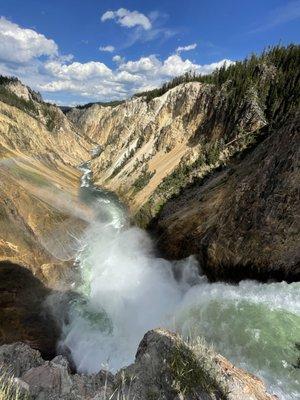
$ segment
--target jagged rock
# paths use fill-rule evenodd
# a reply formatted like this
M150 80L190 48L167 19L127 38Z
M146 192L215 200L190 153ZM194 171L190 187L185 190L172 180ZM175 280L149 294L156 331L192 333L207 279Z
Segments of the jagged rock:
M188 345L177 335L162 329L156 329L146 333L139 346L136 356L135 363L122 369L114 376L106 371L101 371L97 374L91 375L85 375L71 374L67 360L61 356L57 356L51 361L43 361L38 352L33 350L29 346L19 343L0 347L0 365L13 373L18 380L16 384L29 391L32 400L117 400L121 398L128 400L254 400L273 400L277 398L268 394L262 382L257 378L234 366L224 358L214 353L203 344L195 346ZM18 351L18 360L15 359Z
M248 135L257 131L266 124L264 113L260 107L255 93L249 95L245 101L237 106L231 120L235 120L234 129L226 129L226 122L227 117L226 108L230 99L226 85L220 89L213 85L196 82L191 82L176 86L161 96L153 99L148 102L143 98L133 98L115 107L105 107L96 104L86 109L75 109L66 114L71 121L82 130L85 135L100 145L102 150L100 154L92 160L91 166L96 184L117 192L125 201L131 209L134 214L148 203L150 195L152 200L150 212L154 214L159 206L172 194L173 186L161 191L159 187L163 180L181 165L188 165L192 163L203 153L207 143L217 142L227 135L226 141L231 141L237 131L247 131ZM234 142L231 150L242 147L243 137ZM203 168L193 172L194 174L203 173ZM228 152L221 157L229 157ZM186 176L187 180L193 176ZM211 168L206 164L206 169Z
M25 268L18 265L7 262L0 262L0 344L6 344L18 341L22 341L30 345L31 347L40 351L45 358L51 358L55 355L56 349L56 343L60 334L59 328L51 314L50 310L45 306L44 302L51 292L40 280L33 276L31 272ZM15 355L19 351L24 353L25 349L21 344L14 349ZM24 359L27 357L25 351Z
M44 282L54 287L69 269L76 252L76 241L79 234L85 229L88 211L78 199L78 189L81 173L76 166L90 158L91 143L80 135L58 107L44 103L28 88L15 79L8 82L6 88L23 100L19 103L24 109L13 106L6 102L3 93L0 103L0 260L13 262L28 268Z
M134 399L139 400L147 399L168 400L216 400L220 399L233 400L259 400L273 400L277 398L268 394L262 382L257 378L234 366L224 358L214 353L202 344L194 345L188 345L177 335L163 329L156 329L146 333L139 346L134 364L121 370L115 378L122 383L122 394L134 394Z
M299 116L291 120L280 129L268 136L258 145L227 167L213 175L203 183L197 183L183 190L179 196L169 200L157 218L152 222L152 230L158 238L158 246L164 254L171 258L182 258L192 254L196 254L205 273L212 279L228 279L236 281L247 278L266 280L271 279L296 281L300 279L299 215L300 211L299 194L300 125Z
M72 380L67 365L62 365L55 362L47 362L40 366L32 368L26 372L22 376L22 380L29 385L30 391L31 396L38 400L44 400L54 398L62 398L67 395L70 394L72 386Z
M14 79L6 84L5 86L6 88L17 96L27 101L42 101L42 99L40 94L35 92L28 87L24 85L18 80Z
M18 378L27 371L31 368L36 367L43 365L45 361L42 358L39 351L33 349L26 344L21 342L17 342L12 344L7 344L0 346L0 367L13 375Z

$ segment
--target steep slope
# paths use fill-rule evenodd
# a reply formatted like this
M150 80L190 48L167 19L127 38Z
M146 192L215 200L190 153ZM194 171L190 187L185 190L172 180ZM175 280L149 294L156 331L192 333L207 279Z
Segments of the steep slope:
M240 132L232 143L235 132L227 132L224 123L226 105L229 100L229 94L226 85L220 89L213 85L194 82L178 85L163 95L148 102L143 98L132 99L116 107L105 107L94 105L85 111L79 110L71 111L68 115L73 122L78 124L86 135L100 145L100 155L93 160L91 164L95 183L117 192L130 206L134 214L152 198L151 213L155 214L155 210L172 192L169 187L161 188L162 181L182 166L196 165L190 177L187 172L185 179L189 181L193 175L204 174L219 162L219 158L226 159L238 149L244 148L251 140L251 135L258 131L267 122L254 94L250 96L237 106L235 121L236 131ZM202 132L200 138L196 139L202 126L208 123L213 109L219 112L219 122L213 129Z
M262 54L219 70L207 77L188 75L175 80L161 89L146 93L115 107L106 107L95 105L84 110L72 110L67 114L86 136L99 144L98 152L91 163L95 183L117 192L130 207L135 220L142 226L146 226L163 210L159 216L160 246L170 257L176 258L197 253L210 278L233 278L237 280L249 277L262 278L297 279L299 272L299 235L297 218L299 207L295 174L299 155L296 150L299 143L299 121L295 116L299 109L300 77L300 46L291 45L287 47L275 47ZM203 180L220 168L224 169L203 185ZM284 183L271 176L277 172ZM253 150L244 160L247 148ZM151 225L156 233L155 220Z
M133 213L140 224L145 226L150 219L154 217L168 198L177 193L196 178L203 177L220 165L225 164L235 154L242 151L254 142L261 133L262 128L268 124L270 133L277 129L289 115L293 115L299 104L299 79L300 47L292 45L286 48L276 47L264 53L259 57L253 56L246 60L223 68L208 76L185 75L159 89L143 94L116 106L102 106L96 104L88 108L71 110L66 114L81 130L85 135L97 143L99 147L91 166L95 183L117 192L131 208Z
M168 201L162 211L151 225L158 238L158 244L161 250L171 258L181 258L191 254L197 254L202 267L211 279L222 279L239 280L245 278L254 278L266 281L271 278L295 281L300 279L300 254L299 219L300 211L299 192L300 172L299 168L300 152L300 121L299 115L275 133L268 136L244 157L233 161L230 165L215 173L203 183L196 183L182 191L180 195Z
M0 88L1 99L0 106L0 219L0 260L9 260L29 268L47 283L54 284L57 278L74 255L76 241L76 237L83 228L88 217L87 210L77 200L80 172L76 166L90 158L91 143L80 136L61 111L55 106L43 103L38 95L15 79L2 78Z

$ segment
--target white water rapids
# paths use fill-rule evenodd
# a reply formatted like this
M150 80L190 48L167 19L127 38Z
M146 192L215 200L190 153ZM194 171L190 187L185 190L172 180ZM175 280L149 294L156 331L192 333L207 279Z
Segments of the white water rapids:
M264 379L270 391L285 399L297 399L300 391L300 369L295 367L299 353L296 346L300 341L300 284L274 283L263 284L253 281L244 281L237 285L222 283L209 283L204 275L199 275L197 262L193 257L173 263L155 256L151 240L145 232L129 225L125 209L111 196L90 186L91 175L86 167L82 182L83 195L94 204L96 216L82 240L82 249L78 255L82 282L75 287L80 296L72 302L69 325L64 326L64 343L70 350L78 370L82 372L96 372L105 366L113 371L133 362L137 346L147 330L158 327L165 327L179 332L184 336L203 336L215 349L234 363Z

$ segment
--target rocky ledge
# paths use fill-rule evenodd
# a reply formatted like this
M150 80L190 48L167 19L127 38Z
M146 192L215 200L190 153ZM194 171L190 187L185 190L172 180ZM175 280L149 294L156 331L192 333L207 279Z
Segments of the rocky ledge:
M24 399L46 400L115 400L119 399L152 400L216 400L220 399L233 400L274 400L278 398L267 393L262 381L242 370L235 367L227 360L214 352L201 342L192 345L186 343L177 335L165 330L159 329L147 332L139 345L136 355L135 362L131 365L122 369L115 375L103 370L94 375L72 374L67 360L61 356L57 356L50 361L43 360L39 352L20 342L0 347L0 366L3 371L9 371L10 375L2 376L2 382L9 384L11 393L17 390Z
M209 278L213 280L223 279L235 281L252 278L262 280L274 279L279 280L298 281L300 277L299 224L299 195L300 119L298 114L276 132L267 132L265 139L244 154L239 156L226 167L216 172L204 181L196 182L192 185L183 189L180 195L168 201L156 219L152 221L151 229L157 239L158 246L166 257L178 259L195 253L203 269Z

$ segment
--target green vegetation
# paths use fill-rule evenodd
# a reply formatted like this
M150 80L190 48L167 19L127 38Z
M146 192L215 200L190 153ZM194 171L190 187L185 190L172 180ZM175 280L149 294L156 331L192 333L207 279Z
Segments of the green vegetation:
M125 100L113 100L115 101L105 102L92 102L82 105L78 105L73 108L81 109L87 109L91 107L96 104L97 105L99 105L103 107L109 107L107 106L114 107L115 107L125 102ZM70 107L61 107L61 108L63 112L67 112L71 110L72 108Z
M170 364L173 377L174 375L175 388L179 392L185 395L194 395L200 391L203 391L207 393L211 396L216 396L217 399L227 400L229 391L221 372L214 360L214 353L202 341L198 340L197 343L191 346L187 350L186 346L182 346L178 345L170 356Z
M5 76L0 75L0 85L5 85L11 83L16 83L18 82L18 78L17 77L13 77Z
M155 173L155 171L153 172L146 170L143 171L143 172L136 180L133 184L133 188L134 188L133 194L135 194L139 191L143 189L149 182Z
M28 113L33 116L37 116L38 115L38 111L33 101L31 100L28 101L18 96L14 93L9 90L5 85L11 82L17 81L17 79L15 78L10 78L2 76L0 76L0 101L1 101L17 108Z
M268 120L276 122L284 118L288 111L295 111L299 105L299 95L300 85L299 81L300 73L300 46L292 44L286 47L280 46L269 47L259 56L254 54L242 61L237 62L229 66L225 65L208 75L201 75L194 73L187 73L183 76L177 77L165 84L160 88L149 91L136 94L135 97L144 96L148 102L156 97L161 96L169 90L183 83L192 82L200 82L209 84L213 84L219 87L227 83L230 94L230 109L236 107L240 100L252 88L256 88L261 105L265 109Z
M148 102L156 97L161 96L169 90L183 83L194 82L198 82L216 85L219 88L226 87L227 99L223 112L225 116L225 130L227 133L233 130L236 122L235 115L236 110L246 96L257 95L259 105L265 113L266 119L271 126L275 127L280 123L287 120L291 114L295 113L299 106L300 78L300 46L292 44L286 47L280 46L269 47L260 55L253 54L244 60L228 66L226 64L209 75L201 75L194 73L187 73L183 76L177 77L165 84L160 88L134 95L137 96L144 96Z
M32 100L27 100L23 98L18 96L12 91L10 89L8 85L11 83L18 83L19 81L17 78L13 77L0 76L0 101L17 108L27 113L33 117L36 118L40 116L40 112L44 115L45 119L45 125L49 131L53 132L57 123L58 115L53 104L43 102L40 94L30 89L28 89L30 92ZM14 119L14 116L8 112L2 111L11 118ZM39 102L39 105L35 104Z
M99 105L103 107L109 107L107 106L114 107L115 107L125 102L125 100L113 100L115 101L105 102L91 102L86 104L80 105L76 105L75 107L67 106L59 106L59 107L64 114L66 114L73 109L87 109L91 107L96 104L97 105Z
M146 226L149 220L155 216L162 206L170 197L179 193L185 186L205 177L209 173L223 164L234 155L243 151L257 142L257 138L267 131L270 135L299 111L300 89L300 46L290 45L286 47L277 46L269 48L259 56L254 54L244 60L228 66L225 65L211 74L205 76L189 73L177 78L157 89L137 95L146 97L146 102L165 93L172 88L182 83L191 82L200 82L213 85L214 89L210 97L211 105L207 106L208 112L204 124L200 125L190 141L191 146L201 146L201 152L198 158L192 162L181 161L178 167L168 176L161 183L150 197L148 201L136 215L136 219L141 225ZM265 122L267 128L255 128L256 125L247 127L247 119L245 119L245 110L254 109L257 115L261 115L260 119ZM222 160L220 156L226 149L226 158Z
M111 179L117 175L120 172L130 159L131 158L132 158L134 154L134 150L133 149L125 156L124 157L121 163L115 168L113 172L109 178L110 179Z
M42 109L43 114L46 120L46 126L48 131L53 132L54 132L56 124L57 122L58 124L57 117L57 112L52 104L43 104Z
M0 371L0 400L30 400L30 396L21 392L11 376L1 370Z

